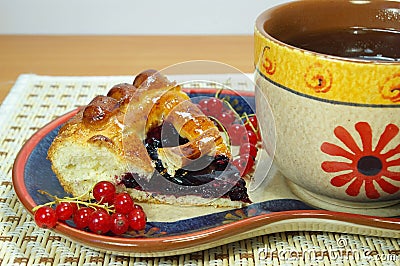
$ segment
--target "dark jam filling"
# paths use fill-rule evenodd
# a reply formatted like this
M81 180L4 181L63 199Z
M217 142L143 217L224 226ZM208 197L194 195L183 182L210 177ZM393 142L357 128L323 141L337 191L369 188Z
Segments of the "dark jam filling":
M229 198L234 201L251 202L248 196L245 182L240 176L238 169L229 162L229 158L223 155L219 155L215 157L207 156L203 156L194 163L185 167L185 169L178 169L173 177L167 172L158 156L157 149L163 147L171 147L184 144L189 141L181 137L172 124L166 122L161 126L150 129L144 142L149 155L155 164L157 170L149 181L140 180L138 176L128 173L122 177L122 182L126 187L158 193L167 194L177 196L188 195L188 194L200 196L204 198L213 198L221 196L221 191L228 191L222 197ZM200 165L205 165L204 169L196 170L191 170ZM201 186L209 183L213 186L211 190L209 186ZM210 183L215 180L216 182Z

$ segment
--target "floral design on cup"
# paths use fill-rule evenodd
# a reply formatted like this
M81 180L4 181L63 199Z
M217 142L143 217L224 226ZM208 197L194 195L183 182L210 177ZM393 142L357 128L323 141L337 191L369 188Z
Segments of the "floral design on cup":
M267 74L269 75L273 75L275 73L276 69L276 65L275 61L271 59L268 55L266 51L270 49L270 47L266 46L263 50L261 66L263 71Z
M316 63L308 67L304 77L307 87L313 90L318 93L324 93L328 92L331 88L332 84L332 75L329 69L324 68L321 63Z
M381 85L380 92L381 94L384 99L388 99L395 103L400 101L400 73L397 74L391 77L387 78L387 79L382 87Z
M324 161L321 165L324 172L331 173L337 173L337 175L331 179L330 183L336 187L342 187L349 183L345 193L350 196L358 196L364 183L365 193L369 199L377 199L381 197L380 193L376 188L377 184L385 193L392 194L399 192L400 188L393 183L400 181L400 172L396 172L388 168L400 166L400 158L396 155L400 155L400 144L391 149L388 145L399 134L399 127L393 124L388 124L382 134L380 135L379 140L375 148L372 147L372 139L373 139L371 127L367 122L359 122L355 124L355 128L359 134L362 142L362 147L359 147L353 137L344 127L340 126L336 127L334 131L335 135L350 151L329 142L324 142L321 146L321 151L329 155L340 157L350 160L350 162L341 161ZM386 148L385 152L382 151Z

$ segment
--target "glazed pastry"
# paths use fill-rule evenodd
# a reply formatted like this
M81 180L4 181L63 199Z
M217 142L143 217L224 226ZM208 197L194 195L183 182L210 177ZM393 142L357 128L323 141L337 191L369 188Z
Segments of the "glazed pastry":
M83 194L99 181L106 180L116 183L126 190L138 201L190 205L241 206L250 202L246 188L246 182L241 178L237 169L230 164L231 153L214 122L204 115L201 111L177 85L152 69L138 75L132 84L119 84L112 87L106 96L97 96L62 127L49 149L48 158L52 164L52 168L66 192L75 196ZM218 187L215 191L209 187Z

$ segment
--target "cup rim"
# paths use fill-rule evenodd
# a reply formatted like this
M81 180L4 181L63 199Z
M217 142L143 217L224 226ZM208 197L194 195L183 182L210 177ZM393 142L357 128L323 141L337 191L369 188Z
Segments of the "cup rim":
M382 61L362 59L352 58L332 55L325 53L316 52L311 50L304 49L284 42L274 37L265 30L264 25L267 19L274 13L281 9L286 8L290 8L301 3L312 2L312 0L296 0L294 1L288 2L276 5L260 13L257 17L255 23L255 28L263 38L268 39L274 42L283 47L294 50L300 51L303 53L332 60L334 60L359 64L387 65L388 66L392 65L396 66L400 65L400 61ZM337 1L346 4L356 4L351 0L346 0L344 1ZM393 2L390 0L382 0L377 2ZM371 3L369 0L368 3L364 3L367 5ZM327 0L323 0L321 1L331 2ZM400 11L400 5L399 7L399 13Z

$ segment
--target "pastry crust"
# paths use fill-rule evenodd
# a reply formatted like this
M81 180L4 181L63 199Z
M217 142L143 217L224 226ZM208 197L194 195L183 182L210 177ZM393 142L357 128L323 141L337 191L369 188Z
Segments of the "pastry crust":
M75 196L81 195L99 181L106 180L116 183L121 183L121 178L128 173L133 173L141 180L150 180L155 170L154 164L149 155L144 144L147 132L167 121L172 124L182 137L189 141L185 144L180 146L163 148L158 148L158 154L164 166L172 176L178 169L198 158L205 155L223 155L230 159L230 150L225 144L218 129L210 119L206 116L202 112L178 86L153 70L148 70L138 75L132 84L121 83L112 87L106 96L97 96L86 106L80 109L76 115L61 127L59 132L48 151L48 158L52 164L52 168L66 192L70 193ZM149 192L132 189L128 189L137 200L155 202L159 202L161 198L153 199ZM211 205L220 206L240 206L242 203L234 203L226 198L215 201ZM175 197L170 195L165 197L164 202L172 203L176 202L185 203L185 197ZM205 200L195 196L189 196L191 204L195 204L193 198L198 198L198 205L210 205L210 200Z

